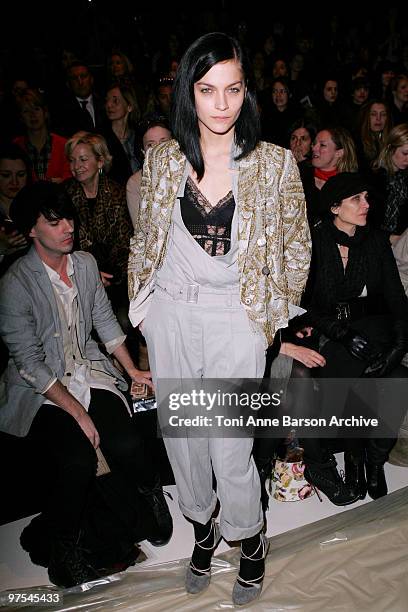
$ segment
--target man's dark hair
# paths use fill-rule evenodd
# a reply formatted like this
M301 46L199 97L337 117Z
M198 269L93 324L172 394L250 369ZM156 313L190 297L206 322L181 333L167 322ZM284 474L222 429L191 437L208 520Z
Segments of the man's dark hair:
M86 62L79 59L77 59L68 64L66 68L66 75L69 76L69 72L70 72L72 68L80 67L84 67L92 76L92 73L90 69L88 64Z
M241 148L241 152L237 159L241 159L250 153L256 146L259 140L260 134L259 116L256 101L255 85L247 55L236 39L224 33L214 32L205 35L196 40L187 50L183 56L178 68L174 83L170 116L171 130L180 147L195 171L200 181L204 174L204 162L200 145L200 136L199 125L195 106L194 85L199 80L217 63L236 59L240 64L242 69L244 82L247 90L240 114L235 125L235 143Z
M18 229L23 235L28 236L41 214L49 221L63 219L75 219L75 209L71 199L67 192L63 186L55 183L44 181L40 181L25 187L17 194L10 207L10 216Z

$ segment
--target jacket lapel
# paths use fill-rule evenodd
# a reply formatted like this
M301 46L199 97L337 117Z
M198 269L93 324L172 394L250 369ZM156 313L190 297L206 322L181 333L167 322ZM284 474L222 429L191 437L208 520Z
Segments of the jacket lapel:
M86 267L81 258L77 257L75 252L71 254L74 270L74 277L77 290L77 300L79 312L79 335L78 342L80 343L82 351L82 340L86 338L85 325L85 317L84 313L88 311L85 307L84 300L87 295L87 280Z
M238 265L240 274L242 274L249 242L255 207L260 201L257 192L260 187L260 181L258 175L259 170L256 151L254 151L244 159L238 162L238 210L239 214L238 233L238 246L239 250L238 259Z
M26 262L28 267L33 273L31 277L35 283L37 290L44 295L50 306L54 322L55 328L58 334L61 334L61 327L58 309L54 292L51 282L43 264L34 246L32 246L26 256Z

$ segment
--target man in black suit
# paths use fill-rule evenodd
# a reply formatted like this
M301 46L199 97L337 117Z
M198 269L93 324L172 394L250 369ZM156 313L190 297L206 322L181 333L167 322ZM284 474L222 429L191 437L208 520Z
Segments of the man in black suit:
M67 85L69 92L59 107L54 110L55 123L55 131L69 138L78 131L83 130L89 132L98 132L106 119L103 102L101 102L94 90L94 78L88 67L84 62L76 61L69 65L67 72Z

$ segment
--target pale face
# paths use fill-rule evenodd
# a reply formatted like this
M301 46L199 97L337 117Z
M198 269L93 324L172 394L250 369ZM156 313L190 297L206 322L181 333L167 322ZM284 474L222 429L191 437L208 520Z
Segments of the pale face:
M295 157L298 162L306 159L311 149L312 140L309 133L307 129L300 127L292 132L290 139L290 148Z
M29 235L33 238L34 245L39 253L51 256L61 255L71 253L73 246L73 240L74 224L73 220L63 218L49 221L41 213L35 225L32 229Z
M365 226L367 222L367 216L369 208L369 204L367 200L367 191L365 191L344 199L339 206L330 208L335 216L334 223L340 230L350 235L354 234L356 226Z
M326 130L322 130L317 135L314 143L312 147L312 163L313 167L328 171L336 169L338 162L342 156L344 151L343 149L336 149L336 145L332 139L330 132Z
M323 94L324 99L331 104L335 102L338 96L338 85L336 81L332 80L328 80L324 85Z
M397 147L394 153L391 158L393 164L396 170L406 170L408 167L408 143L399 147Z
M23 187L27 184L27 172L25 164L22 160L0 159L0 199L4 199L8 201L12 201Z
M373 132L381 132L384 130L387 120L387 111L385 105L376 103L371 106L370 115L370 130Z
M41 130L46 124L47 113L45 109L40 106L32 104L27 104L22 106L21 113L22 120L24 124L28 130Z
M126 71L126 66L124 61L120 55L114 54L111 58L111 67L112 75L116 77L119 77L125 75Z
M103 167L103 160L98 160L94 154L90 145L81 143L74 147L69 158L69 162L72 175L81 183L85 184L90 183L97 177L99 169Z
M106 98L105 105L106 113L110 121L120 120L126 118L132 110L132 106L127 103L118 87L115 87L108 91Z
M70 69L68 76L68 81L69 85L75 96L82 98L87 98L92 92L93 82L93 78L86 66L75 66Z
M151 147L156 145L167 141L171 139L171 132L167 129L161 126L155 126L148 129L145 133L143 137L143 149L145 152Z
M236 60L228 60L214 65L199 81L194 84L195 105L201 134L208 132L215 134L225 134L233 129L241 111L245 94L245 86L241 66Z
M277 109L281 111L285 110L288 104L288 98L289 100L288 92L284 84L276 81L272 90L272 98L273 102L277 108Z

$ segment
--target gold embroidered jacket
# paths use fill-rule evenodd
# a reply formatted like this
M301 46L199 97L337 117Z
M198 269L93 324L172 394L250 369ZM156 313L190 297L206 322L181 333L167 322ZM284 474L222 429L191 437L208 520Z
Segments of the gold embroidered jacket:
M234 164L238 171L238 187L237 191L239 251L238 262L241 301L255 330L263 332L270 345L277 330L287 326L289 315L289 303L298 305L307 279L310 264L311 244L304 195L296 162L290 151L267 142L260 142L252 153ZM155 272L161 265L165 257L167 240L173 209L185 170L186 160L175 139L154 147L147 152L142 179L142 196L138 224L130 245L129 274L129 296L131 303L137 305L147 299L154 287Z

